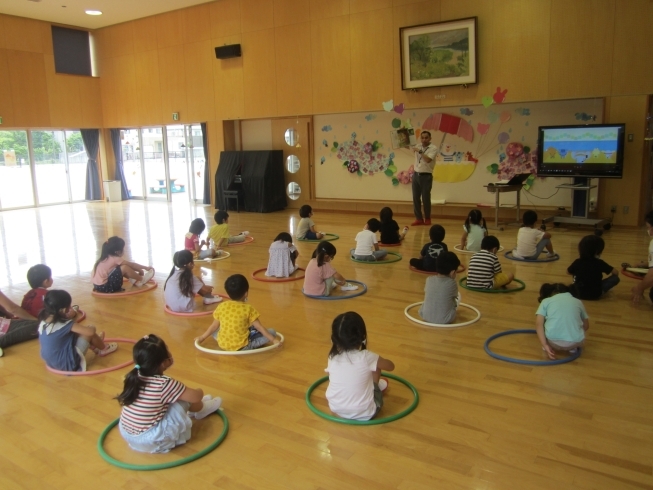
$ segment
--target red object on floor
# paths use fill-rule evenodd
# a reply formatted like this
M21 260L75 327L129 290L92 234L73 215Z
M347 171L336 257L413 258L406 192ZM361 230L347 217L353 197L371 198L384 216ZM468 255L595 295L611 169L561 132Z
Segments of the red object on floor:
M415 220L411 225L411 226L415 226L424 225L424 221L422 220Z

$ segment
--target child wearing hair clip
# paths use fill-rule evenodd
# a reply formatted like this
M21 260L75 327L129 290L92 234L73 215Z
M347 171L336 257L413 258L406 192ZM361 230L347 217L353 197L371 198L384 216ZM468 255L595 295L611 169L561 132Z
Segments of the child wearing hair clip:
M151 333L139 340L133 347L134 368L128 372L124 379L124 387L122 393L116 397L122 408L119 425L120 433L131 448L137 451L149 453L165 453L177 446L186 443L191 437L192 419L203 419L220 408L222 401L220 397L204 396L203 389L197 388L193 389L163 374L175 362L164 341Z
M167 305L172 311L177 312L189 313L194 311L195 305L195 295L203 296L203 304L208 305L220 302L222 298L212 294L213 287L205 285L202 280L192 274L194 263L192 253L186 249L175 253L173 257L173 267L164 285L164 297Z
M348 283L344 277L335 270L331 264L336 254L336 249L334 245L327 241L322 241L317 246L306 268L304 281L303 292L308 295L313 296L329 296L332 290L338 285L340 286L342 291L350 291L357 290L358 286Z

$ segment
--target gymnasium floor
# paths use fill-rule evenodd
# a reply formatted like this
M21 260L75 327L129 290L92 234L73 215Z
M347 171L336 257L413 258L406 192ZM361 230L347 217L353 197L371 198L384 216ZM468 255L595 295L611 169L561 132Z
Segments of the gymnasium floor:
M403 246L390 249L404 255L399 263L369 266L350 261L347 253L369 216L318 212L313 217L319 230L340 235L334 267L347 278L364 282L370 290L363 296L342 302L307 299L301 294L302 281L272 284L250 280L249 302L261 313L261 323L286 335L283 348L250 356L212 356L195 350L192 339L204 331L212 317L182 318L165 314L162 287L191 220L199 215L211 226L214 209L186 203L136 202L78 204L0 212L0 289L17 303L29 288L24 275L30 266L43 261L53 268L54 287L68 290L88 316L85 325L94 324L111 337L137 338L150 332L164 337L176 362L166 374L221 398L231 428L225 441L213 453L189 465L156 472L134 472L110 466L99 457L96 446L99 434L121 411L113 397L120 392L125 370L94 376L65 378L48 373L39 357L38 341L7 348L0 362L0 488L124 488L135 489L183 487L233 489L537 489L542 488L609 489L653 489L653 348L652 305L631 306L629 292L635 281L626 277L604 300L585 303L591 319L586 348L578 361L556 367L532 367L496 361L483 352L483 341L492 334L513 328L533 328L539 287L544 282L571 282L565 268L577 257L576 245L591 229L553 229L553 242L561 261L533 265L502 259L503 267L527 283L525 291L513 294L484 294L462 290L463 301L482 311L480 322L458 329L430 329L410 323L402 313L407 304L422 301L425 276L409 271L408 262L428 239L428 227L412 227ZM370 350L394 361L396 374L416 385L421 403L411 415L390 424L366 427L345 426L317 418L307 407L303 397L310 383L324 375L330 343L330 323L337 314L353 309L366 320ZM269 214L231 213L229 224L233 234L247 229L256 241L228 249L232 257L196 268L221 293L224 281L233 272L246 275L267 265L268 247L278 232L295 230L297 212L287 211ZM151 292L119 299L93 298L89 276L102 241L113 234L127 240L126 258L156 267L159 287ZM129 450L114 429L106 444L111 455L132 463L151 463L184 457L206 446L223 429L219 417L210 417L195 424L192 441L167 455L140 455ZM612 265L645 259L649 240L642 229L613 229L605 234L606 250L602 258ZM541 360L540 345L533 334L498 339L492 347L503 354ZM391 380L382 415L395 414L410 404L411 393ZM130 346L122 343L118 352L90 364L91 370L130 359ZM450 250L460 239L463 222L433 219L445 227ZM517 228L495 233L508 251L514 245ZM299 243L299 264L305 267L315 244ZM322 388L313 396L317 406L326 409ZM400 227L413 221L407 217L398 217ZM470 256L460 255L464 265Z

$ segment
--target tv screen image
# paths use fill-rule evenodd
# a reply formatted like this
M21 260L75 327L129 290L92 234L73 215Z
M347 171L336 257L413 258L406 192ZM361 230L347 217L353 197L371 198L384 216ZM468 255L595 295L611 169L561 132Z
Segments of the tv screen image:
M560 126L543 126L539 128L538 143L538 176L577 177L622 178L623 169L625 124L603 124L602 125Z

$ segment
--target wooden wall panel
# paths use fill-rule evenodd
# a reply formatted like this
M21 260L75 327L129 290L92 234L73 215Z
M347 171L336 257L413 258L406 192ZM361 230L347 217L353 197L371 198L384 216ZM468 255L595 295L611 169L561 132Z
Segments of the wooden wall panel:
M492 55L492 79L505 88L509 89L508 97L510 101L524 100L528 101L545 99L548 93L549 46L550 36L550 16L551 4L550 0L542 0L535 2L523 2L519 0L507 0L494 3L492 15L493 22ZM516 25L529 27L526 29L515 29Z
M181 10L183 22L183 35L184 43L194 43L200 41L206 41L210 39L211 35L210 6L206 3Z
M137 52L135 56L136 88L136 94L138 110L138 119L141 125L148 125L161 124L163 121L163 115L162 110L158 51Z
M241 16L241 32L243 33L263 30L272 28L274 25L273 4L273 0L241 0L241 10L247 14Z
M646 0L633 0L626 2L618 2L615 14L615 30L613 48L613 64L611 93L617 95L631 93L653 93L653 56L650 51L653 46L653 2Z
M118 82L116 86L116 97L114 101L117 107L118 125L112 127L118 127L122 126L122 121L129 125L137 125L139 120L138 117L138 107L136 93L136 74L134 56L131 55L114 58L116 74L118 78Z
M213 59L213 70L214 92L216 108L216 119L236 119L244 117L243 61L243 57L223 60ZM242 42L239 35L220 39L212 39L214 46L218 46L226 44L236 44Z
M447 98L441 100L441 104L445 106L468 103L478 103L483 96L495 94L497 86L503 83L509 84L513 78L510 74L500 73L494 68L494 62L492 45L494 37L493 28L493 2L479 2L475 0L442 0L441 9L441 21L478 16L478 29L477 33L478 45L477 56L479 57L478 84L471 85L465 90L459 85L440 88L440 94Z
M314 21L334 17L344 16L349 14L349 0L310 0L310 18Z
M127 125L118 120L118 114L117 99L119 95L118 88L118 82L119 75L117 71L115 58L104 58L100 65L100 80L102 107L103 123L104 127L108 128L117 127L121 125Z
M275 48L274 29L260 31L243 34L243 44L247 49L243 61L244 91L244 106L246 118L277 116L277 98Z
M398 6L393 8L393 29L394 33L393 50L394 95L393 100L397 102L404 102L407 107L423 107L427 106L436 107L440 105L440 101L434 99L435 94L440 94L440 89L436 88L421 89L417 91L402 90L401 73L401 44L399 40L399 28L440 21L440 1L421 2Z
M643 156L645 145L643 139L645 132L645 123L647 98L646 94L635 96L609 97L606 113L606 122L626 123L626 132L635 134L634 142L625 142L625 150L624 173L622 179L602 179L600 183L599 206L599 216L610 216L610 206L617 205L617 212L614 216L614 225L640 226L643 216L639 216L641 207L641 201L646 194L642 191L643 183L641 177ZM629 206L628 214L624 214L624 206Z
M204 122L215 118L215 109L213 79L213 61L215 60L213 48L210 39L198 42L184 45L184 64L186 77L187 103L187 117L183 117L185 122Z
M183 16L181 10L178 10L158 15L155 17L157 34L157 45L159 49L164 48L181 45L184 41L183 30Z
M13 121L15 126L24 127L49 127L50 123L47 85L43 54L24 51L7 50L7 64L10 69L9 74L14 115Z
M0 14L0 50L5 49L6 49L5 37L4 33L5 33L4 23L7 16Z
M108 57L115 57L131 55L134 53L134 45L133 22L127 22L108 27L104 29L104 40L108 50L104 55Z
M82 119L80 127L89 128L99 128L103 127L102 101L101 96L101 84L99 78L87 77L79 77L80 103L81 103Z
M25 51L33 53L43 53L42 32L42 22L36 20L11 16L4 16L4 28L0 35L4 37L4 42L6 49L20 51Z
M157 49L157 34L156 17L146 17L148 18L139 19L132 22L133 27L134 53L140 53Z
M381 102L393 98L393 39L389 34L393 32L392 9L388 8L381 10L377 10L352 14L350 27L351 37L351 77L352 111L377 110L381 107Z
M49 54L53 55L53 48L52 33L51 24L46 22L39 22L39 27L41 34L42 50L43 54Z
M577 0L573 2L566 0L552 0L549 71L549 99L602 96L610 94L612 74L615 4L615 0Z
M311 22L311 42L313 93L313 105L314 113L339 112L346 112L351 111L351 50L350 25L349 16L342 16Z
M210 3L211 39L218 39L241 33L241 5L240 0L218 0L218 1Z
M10 77L6 76L0 76L0 115L3 119L2 127L6 127L15 126L14 117L14 111L12 98ZM9 68L6 49L0 49L0 73L5 74L9 74ZM0 27L2 27L2 20L0 17Z
M55 73L54 59L54 55L44 55L45 66L50 118L50 124L55 127L61 127L65 128L78 126L82 119L82 113L79 86L79 81L80 77L72 75L61 75Z
M180 45L158 50L159 58L159 81L161 89L161 108L163 115L163 121L167 122L172 120L172 112L180 112L180 122L188 122L187 116L186 79L184 60L184 47Z
M352 14L356 13L388 8L392 8L392 0L350 0L350 13Z
M276 63L277 113L285 115L311 114L313 111L311 59L311 30L309 22L301 24L287 25L282 29L275 29ZM304 48L298 50L298 45Z
M274 23L275 27L307 22L310 20L310 14L309 3L304 0L274 0Z

